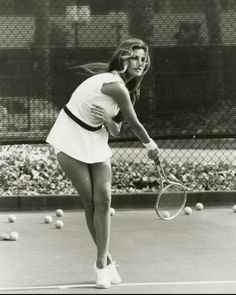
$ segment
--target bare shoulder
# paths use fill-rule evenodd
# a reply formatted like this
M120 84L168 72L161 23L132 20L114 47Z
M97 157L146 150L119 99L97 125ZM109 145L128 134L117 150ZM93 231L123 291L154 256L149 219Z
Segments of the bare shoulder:
M129 92L124 83L120 82L114 82L110 83L104 83L101 90L104 94L109 95L115 98L118 97L125 97L129 96Z

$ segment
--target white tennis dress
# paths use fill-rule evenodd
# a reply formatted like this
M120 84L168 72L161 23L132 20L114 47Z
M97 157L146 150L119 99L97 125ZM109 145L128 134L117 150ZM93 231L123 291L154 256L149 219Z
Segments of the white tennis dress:
M113 155L108 143L109 134L103 125L101 129L94 131L90 131L82 127L68 116L62 108L53 126L48 135L46 141L53 146L57 152L62 151L66 154L76 159L86 163L93 163L102 162ZM112 97L101 92L101 89L104 83L120 82L125 83L116 71L104 73L95 75L87 79L76 88L66 106L71 112L75 116L87 124L94 127L101 126L102 122L99 118L95 118L92 114L90 109L92 104L98 105L104 108L108 114L112 117L118 114L120 108Z

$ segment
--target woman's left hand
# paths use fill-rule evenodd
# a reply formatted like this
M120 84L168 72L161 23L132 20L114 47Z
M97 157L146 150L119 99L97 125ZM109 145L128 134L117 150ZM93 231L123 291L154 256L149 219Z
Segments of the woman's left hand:
M106 111L103 107L93 104L91 107L91 111L93 115L97 118L102 120L104 123L110 120L111 119L108 115Z
M91 107L91 111L95 118L96 118L100 119L103 123L107 130L110 134L111 135L115 137L119 135L121 127L121 123L115 123L110 116L109 116L104 108L100 106L93 104Z

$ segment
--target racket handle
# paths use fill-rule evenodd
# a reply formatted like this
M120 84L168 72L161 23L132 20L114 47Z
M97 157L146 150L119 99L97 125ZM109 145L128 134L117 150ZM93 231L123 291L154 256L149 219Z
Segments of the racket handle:
M159 157L157 155L157 157L154 161L156 165L159 165L160 163Z

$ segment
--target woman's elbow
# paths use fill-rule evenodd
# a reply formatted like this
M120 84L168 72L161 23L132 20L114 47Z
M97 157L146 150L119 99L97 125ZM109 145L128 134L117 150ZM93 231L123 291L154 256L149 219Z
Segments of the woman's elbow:
M120 135L120 131L118 130L112 132L109 134L113 137L118 137Z

